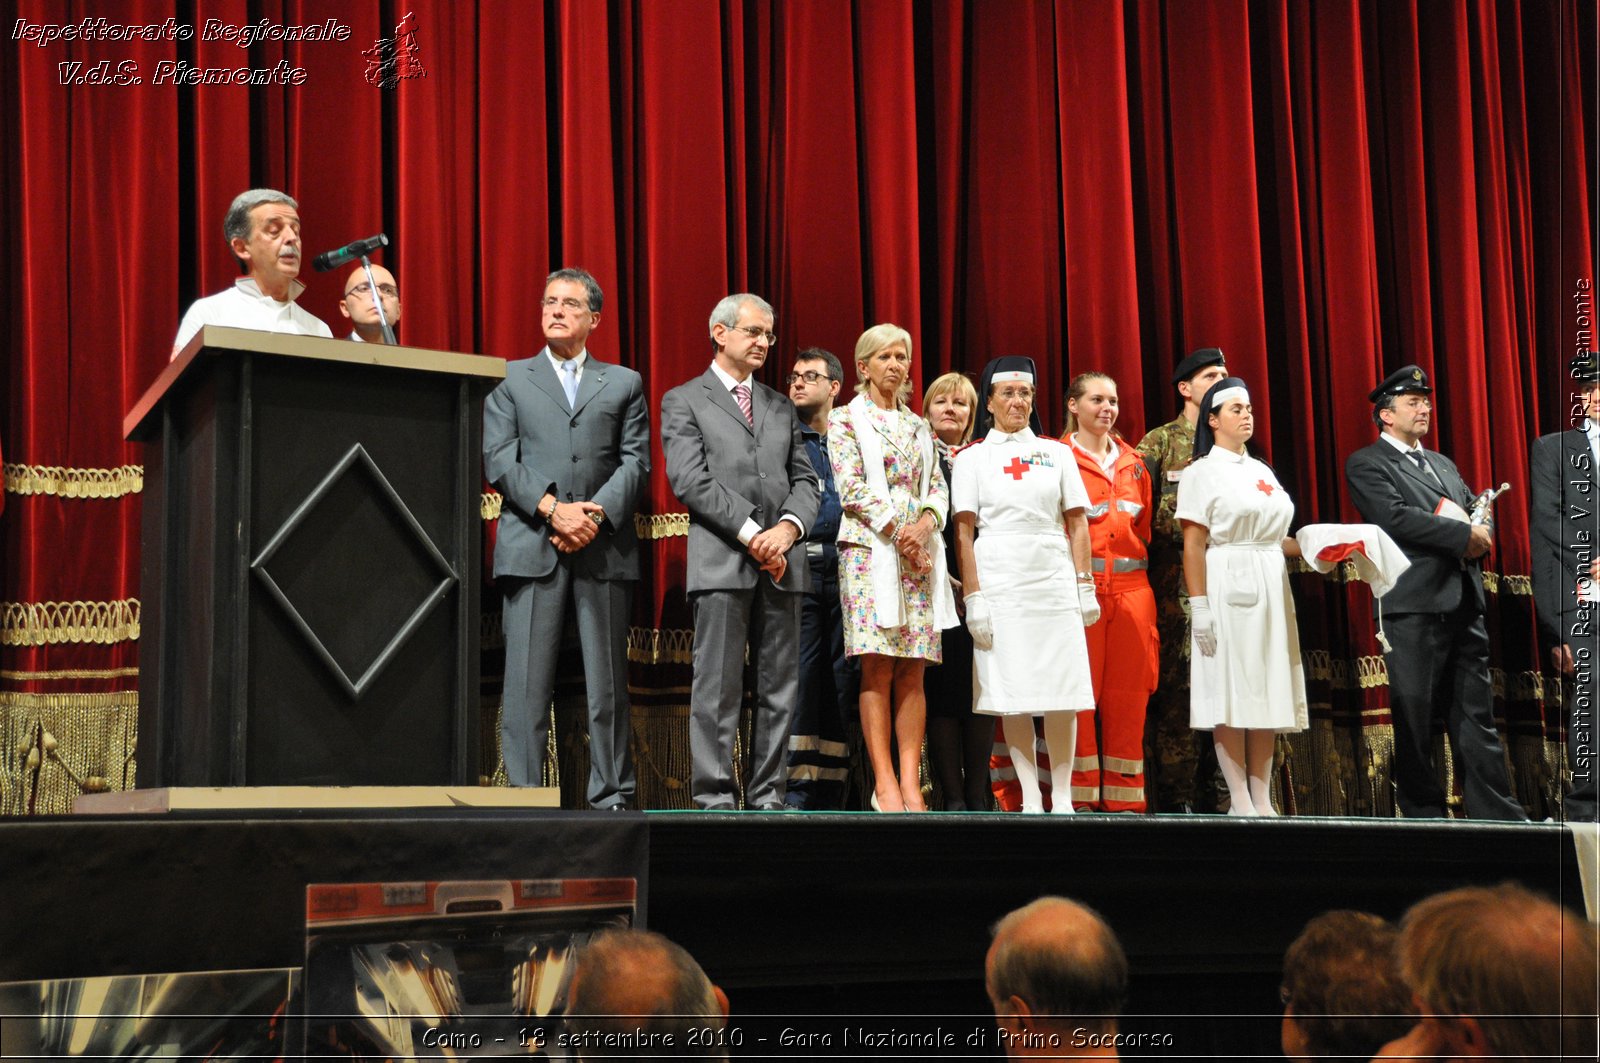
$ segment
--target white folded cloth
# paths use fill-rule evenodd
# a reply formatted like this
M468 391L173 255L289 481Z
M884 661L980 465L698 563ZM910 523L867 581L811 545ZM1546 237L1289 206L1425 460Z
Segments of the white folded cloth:
M1303 527L1295 534L1305 560L1317 571L1326 573L1345 560L1352 560L1358 578L1369 584L1375 597L1381 599L1395 584L1411 563L1393 539L1378 526L1371 524L1311 524Z

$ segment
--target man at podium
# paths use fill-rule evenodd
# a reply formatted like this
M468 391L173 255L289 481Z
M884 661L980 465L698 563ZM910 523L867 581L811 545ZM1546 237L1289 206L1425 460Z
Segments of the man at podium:
M194 302L183 317L172 348L173 358L206 324L332 338L329 326L293 302L305 288L297 279L302 257L301 225L296 200L274 189L251 189L235 197L224 219L224 235L245 276L238 279L233 287Z
M383 311L391 328L398 328L401 315L401 305L396 281L391 272L379 265L373 264L370 271L378 289L375 293L363 267L358 265L346 278L344 292L340 305L341 315L351 322L352 330L348 338L355 342L385 343L376 300L381 298Z

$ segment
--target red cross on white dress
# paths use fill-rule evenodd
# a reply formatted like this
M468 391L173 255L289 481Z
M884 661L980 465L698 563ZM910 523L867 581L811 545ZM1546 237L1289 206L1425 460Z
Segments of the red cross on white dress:
M1016 481L1020 481L1025 473L1030 468L1029 464L1023 461L1018 456L1014 456L1009 465L1002 468L1002 472L1006 473L1012 476Z
M1270 496L1274 490L1273 485L1269 484L1262 478L1255 486L1266 495Z

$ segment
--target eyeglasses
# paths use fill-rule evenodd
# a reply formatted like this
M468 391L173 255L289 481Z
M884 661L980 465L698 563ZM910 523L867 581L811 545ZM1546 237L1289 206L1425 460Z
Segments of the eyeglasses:
M368 282L362 282L345 293L346 297L352 296L363 297L370 295L372 288ZM390 284L379 284L378 289L381 294L390 298L398 298L398 289L396 285Z
M832 377L825 372L813 371L806 371L798 373L791 372L785 379L786 386L792 386L797 380L803 380L808 384L815 384L821 381L831 381Z
M1034 392L1032 388L1024 386L1018 388L1002 387L994 392L995 397L1003 401L1010 401L1022 399L1029 400L1033 398Z
M587 310L589 306L584 302L570 296L565 298L545 297L540 304L544 309L550 309L559 306L567 310L575 312Z
M745 334L755 340L764 340L769 347L776 343L777 336L774 332L755 326L746 326L730 325L725 327Z

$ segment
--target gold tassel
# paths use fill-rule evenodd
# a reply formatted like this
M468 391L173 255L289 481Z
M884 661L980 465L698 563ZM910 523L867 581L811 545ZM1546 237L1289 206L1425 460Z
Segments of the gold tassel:
M82 792L122 791L131 787L135 776L138 711L137 691L105 693L32 693L0 691L0 749L6 757L0 767L0 815L63 814L71 812L73 799Z

